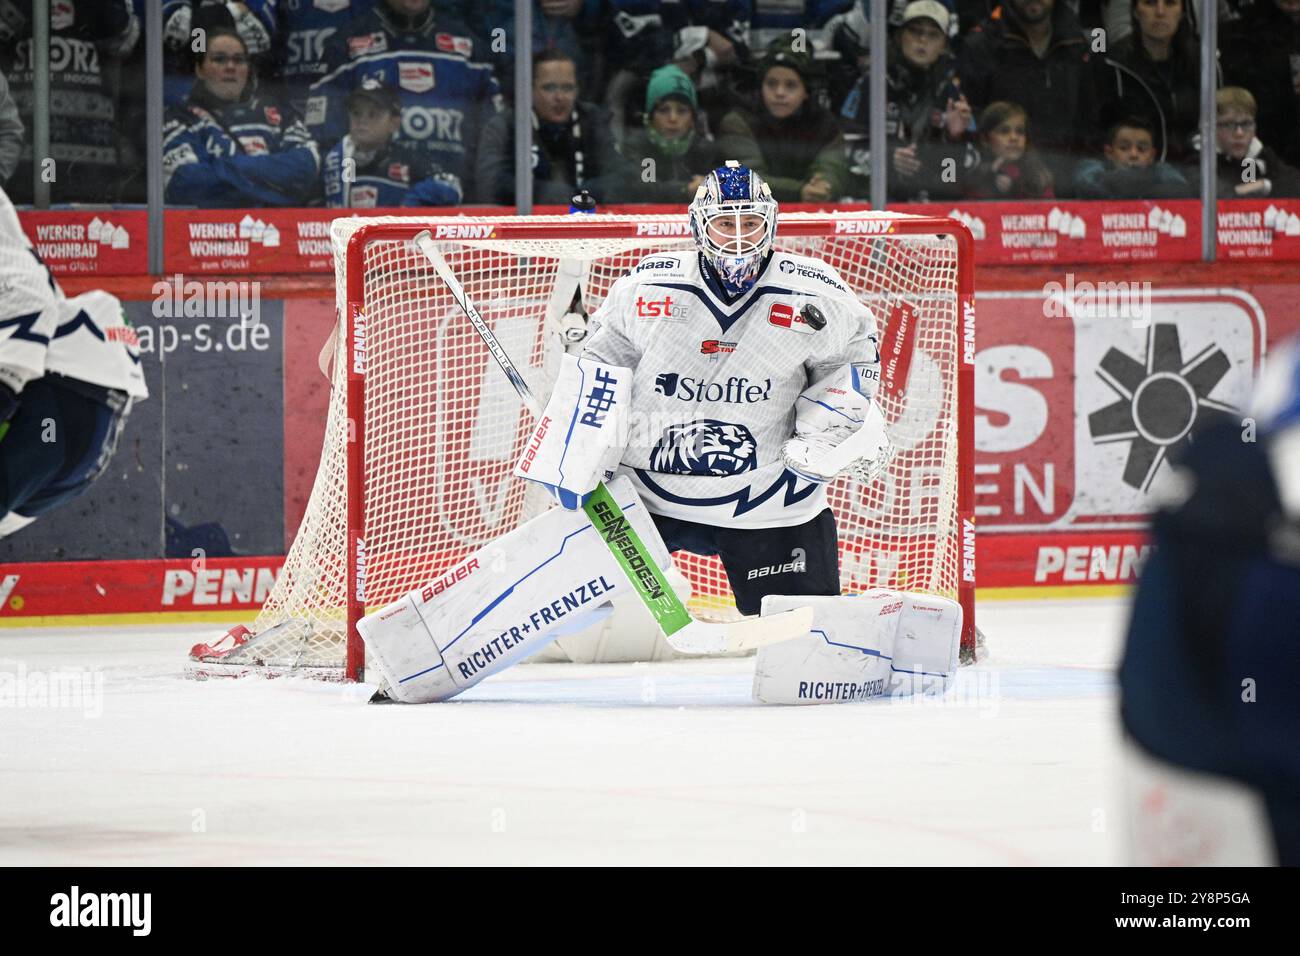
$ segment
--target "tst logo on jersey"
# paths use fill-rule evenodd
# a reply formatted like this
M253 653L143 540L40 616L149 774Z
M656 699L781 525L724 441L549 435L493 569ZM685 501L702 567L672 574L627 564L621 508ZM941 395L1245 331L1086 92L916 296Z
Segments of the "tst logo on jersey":
M648 300L638 295L636 302L637 316L645 318L666 318L675 314L677 310L670 295L661 300Z
M794 307L786 304L778 303L772 305L768 319L770 324L804 334L812 334L816 331L801 314L796 311Z

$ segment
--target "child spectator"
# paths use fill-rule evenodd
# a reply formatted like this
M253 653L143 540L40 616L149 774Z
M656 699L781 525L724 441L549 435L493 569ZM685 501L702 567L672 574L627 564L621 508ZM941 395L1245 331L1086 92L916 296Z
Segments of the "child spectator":
M1050 198L1054 196L1052 175L1028 143L1028 116L1024 108L1010 102L996 101L989 104L980 115L978 126L981 152L981 165L967 176L969 198L980 199L1027 199Z
M488 119L496 115L501 105L500 88L480 42L463 22L434 7L431 0L378 0L372 10L339 29L325 45L325 73L311 88L304 120L323 147L331 147L348 131L347 96L369 79L379 80L398 91L404 113L399 139L408 146L425 152L430 160L458 177L469 193L477 167L474 151Z
M1148 117L1156 134L1156 148L1160 158L1176 165L1192 161L1195 153L1192 142L1199 128L1200 62L1197 38L1182 0L1135 0L1132 6L1133 33L1115 43L1109 54L1103 57L1098 80L1101 115L1112 120L1127 116Z
M1284 163L1273 149L1263 144L1256 136L1257 103L1250 91L1239 87L1225 87L1216 93L1217 120L1216 139L1217 195L1222 198L1300 197L1300 172Z
M838 4L850 3L828 19L823 30L823 42L827 49L838 55L838 61L829 58L827 65L827 80L832 108L840 112L849 93L858 82L860 77L869 71L870 21L870 0L837 0ZM907 8L916 0L887 0L888 30L891 35L904 24ZM958 0L935 0L947 15L947 37L950 50L958 34ZM983 19L989 11L979 13L978 19Z
M1147 119L1129 117L1113 123L1108 131L1104 148L1105 160L1091 158L1080 161L1076 170L1075 193L1081 199L1155 199L1186 198L1192 195L1191 186L1177 169L1168 163L1156 161L1154 130Z
M692 197L708 172L722 164L723 159L714 142L703 135L698 128L697 119L698 102L695 88L689 77L675 65L667 65L652 73L647 91L645 128L631 133L622 152L628 162L627 179L619 197L625 201L679 203Z
M401 100L392 88L374 80L368 80L348 97L349 133L327 153L322 165L326 205L332 207L373 208L377 207L458 205L461 201L461 188L457 178L434 167L425 155L395 140L401 121Z
M734 110L722 118L718 149L729 159L736 159L764 177L778 202L827 202L845 195L848 169L844 140L834 117L817 102L815 82L820 79L820 71L809 53L798 49L791 39L777 39L768 49L759 67L760 88L755 110Z
M552 49L534 58L532 104L534 203L567 205L578 189L586 189L599 204L614 201L619 184L626 180L624 161L616 149L609 114L598 105L578 99L576 64L568 54ZM495 116L485 127L479 149L478 180L481 200L488 203L515 204L515 173L514 110L508 110Z
M194 89L184 103L170 108L165 114L163 156L165 202L211 208L235 208L243 206L293 206L302 204L312 193L319 171L319 150L301 121L290 111L257 92L246 47L238 32L216 29L208 34L206 51L196 57Z
M895 32L888 52L885 126L889 161L889 199L896 201L935 201L962 196L961 176L979 160L973 137L971 112L955 74L955 60L946 49L951 15L939 0L914 0L904 9L902 26ZM869 188L870 76L863 76L847 97L841 112L853 175L850 193L865 198Z

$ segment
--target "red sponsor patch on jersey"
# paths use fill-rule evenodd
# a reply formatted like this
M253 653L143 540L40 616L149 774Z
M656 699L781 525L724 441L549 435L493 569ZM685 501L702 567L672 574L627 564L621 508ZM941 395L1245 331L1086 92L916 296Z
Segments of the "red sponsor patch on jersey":
M409 183L410 179L410 170L407 164L394 162L389 165L388 172L388 179L404 183Z
M797 312L793 306L781 303L774 303L771 308L769 314L769 324L805 334L811 334L816 331L806 322L802 315Z
M414 93L423 93L432 90L435 84L433 64L425 63L400 63L399 68L399 87Z
M355 185L349 192L350 205L355 208L374 208L378 206L378 189L374 186L364 185Z
M267 105L264 109L264 114L268 123L278 126L281 121L281 115L277 107Z
M349 54L354 57L365 55L372 52L376 52L384 48L382 36L373 33L368 35L349 37L348 42Z
M269 154L269 148L264 138L260 136L243 136L239 141L244 153L250 156L261 156Z
M464 37L446 33L438 33L435 38L436 46L440 51L454 53L467 57L472 56L472 40L468 37Z
M706 340L701 342L701 354L708 354L733 353L737 347L735 342L715 340Z

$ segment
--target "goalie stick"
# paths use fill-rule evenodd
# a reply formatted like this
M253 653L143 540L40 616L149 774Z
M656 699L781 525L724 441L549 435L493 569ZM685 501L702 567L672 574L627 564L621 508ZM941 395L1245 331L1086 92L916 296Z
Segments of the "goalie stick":
M769 617L749 618L736 622L716 623L694 620L676 595L602 482L584 503L584 511L602 537L637 594L662 629L669 644L678 651L691 654L706 654L748 650L794 638L809 632L813 622L813 610L806 606ZM467 294L427 230L417 235L412 241L433 266L534 418L541 416L542 406Z

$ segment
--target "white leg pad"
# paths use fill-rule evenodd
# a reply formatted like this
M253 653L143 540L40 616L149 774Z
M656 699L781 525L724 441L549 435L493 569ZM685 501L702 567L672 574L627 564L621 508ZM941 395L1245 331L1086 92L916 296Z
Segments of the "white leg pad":
M940 693L949 686L957 671L963 610L956 602L931 596L876 588L859 595L825 596L766 596L762 603L762 615L766 616L807 605L814 609L814 629L803 637L759 649L753 688L754 699L762 703L807 704L873 699L922 693Z
M367 648L368 665L379 667L395 700L414 703L444 700L532 654L562 634L587 625L607 601L633 590L610 551L584 513L555 508L491 543L426 586L362 619L358 627ZM653 558L663 568L671 558L629 479L619 476L607 486Z

